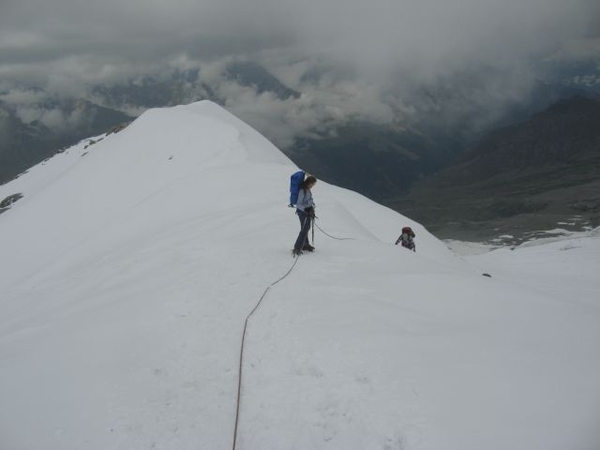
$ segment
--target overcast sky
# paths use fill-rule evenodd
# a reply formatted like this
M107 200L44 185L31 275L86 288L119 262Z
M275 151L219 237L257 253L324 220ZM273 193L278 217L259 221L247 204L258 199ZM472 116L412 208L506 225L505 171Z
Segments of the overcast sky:
M117 0L92 1L70 0L0 0L0 91L10 89L14 83L34 84L52 91L76 91L94 83L109 83L167 68L191 67L205 62L205 74L229 57L248 56L258 59L286 83L314 95L309 99L295 100L295 110L325 109L327 105L314 99L325 98L334 109L327 114L343 114L346 107L359 110L361 105L382 120L390 114L380 102L368 103L381 97L382 87L401 77L408 80L430 80L476 66L488 64L502 68L506 74L525 69L532 56L538 57L600 54L600 2L593 0L304 0ZM314 86L294 86L312 63L329 67L345 67L352 76L323 78ZM508 80L494 80L511 95L516 95L509 86L515 77L510 75ZM255 99L247 99L246 105L232 100L233 109L250 108ZM262 99L264 109L288 108ZM240 97L247 94L224 86Z

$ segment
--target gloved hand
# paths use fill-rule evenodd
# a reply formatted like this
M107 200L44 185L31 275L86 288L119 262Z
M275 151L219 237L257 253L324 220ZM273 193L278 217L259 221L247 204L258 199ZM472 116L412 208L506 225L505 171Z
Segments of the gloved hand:
M310 217L314 217L315 216L315 212L313 207L306 207L304 210L306 214Z

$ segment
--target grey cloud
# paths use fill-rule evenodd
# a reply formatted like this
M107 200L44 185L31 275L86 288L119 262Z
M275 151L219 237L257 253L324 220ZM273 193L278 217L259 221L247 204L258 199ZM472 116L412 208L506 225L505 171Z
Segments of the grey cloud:
M205 0L197 2L183 0L150 2L134 0L95 2L82 2L66 0L34 1L24 1L22 6L14 6L0 17L1 38L0 51L3 58L24 60L30 55L31 59L61 57L82 54L119 55L137 59L159 59L178 51L185 51L194 54L221 54L225 51L247 50L252 46L263 46L270 37L283 31L276 20L268 27L257 18L263 13L253 14L246 2L220 2L216 0Z
M34 105L38 104L43 101L47 98L47 94L42 91L38 90L29 89L27 90L15 90L9 91L0 95L0 101L8 105L13 106L19 106Z
M66 55L89 48L93 51L131 52L134 48L144 57L161 56L178 48L193 53L200 50L213 52L257 49L266 46L289 44L294 38L312 52L332 53L341 58L382 65L401 59L443 59L444 55L459 57L486 48L518 51L539 46L584 29L592 6L589 0L560 1L556 0L458 0L451 2L443 0L371 0L307 0L300 2L285 0L204 0L195 2L186 0L144 2L140 0L108 0L104 2L80 2L72 0L29 0L21 3L11 2L0 19L3 41L13 45L0 45L12 58L27 53L22 45L15 45L14 39L19 36L27 42L33 52Z
M89 120L85 112L82 108L66 108L59 102L55 96L47 94L48 92L37 89L29 89L25 90L13 90L0 94L0 105L2 105L1 113L7 114L7 110L11 110L23 123L30 124L36 121L59 133L63 131L82 124Z
M123 82L145 74L167 73L178 68L200 68L201 79L226 101L227 107L283 145L288 145L295 137L328 130L330 125L360 119L386 123L408 119L424 111L434 115L441 106L434 100L428 103L414 93L430 87L454 89L448 81L477 72L487 79L475 81L472 87L445 97L444 120L456 120L488 106L492 117L517 98L527 95L534 75L529 64L532 58L565 57L576 54L592 55L599 50L600 8L595 0L454 0L306 0L302 2L287 0L107 0L103 2L82 2L74 0L4 0L0 17L0 92L9 91L14 84L37 85L60 95L82 95L94 84ZM225 66L231 59L242 56L257 59L289 87L303 93L300 98L280 99L267 93L259 94L222 77ZM34 117L34 111L30 111L22 117ZM474 122L488 119L476 116ZM496 68L487 73L483 68Z
M108 0L104 2L80 2L72 0L30 0L23 2L10 2L0 17L0 60L7 64L43 64L75 57L122 58L140 64L165 60L175 53L185 53L195 58L251 53L269 48L296 46L311 55L321 55L354 65L367 75L380 76L401 65L424 73L437 72L479 60L507 61L533 53L548 51L568 38L579 37L598 24L592 19L598 12L590 0L503 0L458 0L451 2L444 0L307 0L300 2L285 0L207 0L197 1L185 0L144 2L140 0Z

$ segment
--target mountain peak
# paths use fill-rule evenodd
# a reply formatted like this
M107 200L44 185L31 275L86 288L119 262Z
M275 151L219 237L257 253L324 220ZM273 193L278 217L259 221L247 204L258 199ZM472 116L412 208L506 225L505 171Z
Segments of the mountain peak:
M287 203L290 174L297 169L287 157L258 132L213 102L202 101L188 105L148 110L121 132L83 141L30 170L27 174L0 187L0 198L19 192L25 197L3 216L0 225L11 226L5 222L23 223L22 238L41 252L35 264L31 259L31 254L20 252L21 242L6 243L5 251L14 255L11 270L0 273L0 282L15 281L26 267L47 265L52 254L70 246L72 242L93 241L92 236L105 235L107 224L113 223L114 231L124 241L136 234L136 228L152 224L157 228L168 228L171 221L229 211L235 216L237 208L246 208L250 197L258 208L267 204L267 210ZM442 245L423 230L422 238L441 249ZM44 215L45 233L39 233L36 226L40 219ZM385 239L391 240L396 232L395 227L386 231ZM330 189L321 182L324 190Z

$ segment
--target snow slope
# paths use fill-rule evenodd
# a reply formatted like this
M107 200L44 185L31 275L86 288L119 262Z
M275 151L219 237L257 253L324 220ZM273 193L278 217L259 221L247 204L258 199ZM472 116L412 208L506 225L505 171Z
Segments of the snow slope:
M146 112L124 131L73 147L0 188L0 199L19 191L25 196L0 216L0 450L232 449L240 345L244 321L267 287L293 267L290 250L299 228L296 216L286 207L289 177L296 167L261 135L213 103L201 103ZM315 239L316 253L301 256L288 276L271 288L250 320L246 342L237 448L241 450L296 449L478 449L598 449L600 445L600 324L598 235L583 236L579 250L545 246L459 258L418 224L355 193L319 181L313 191L319 219ZM403 225L411 225L417 234L417 254L392 245ZM562 255L570 255L567 272L560 270ZM481 277L481 271L492 272L493 278Z

